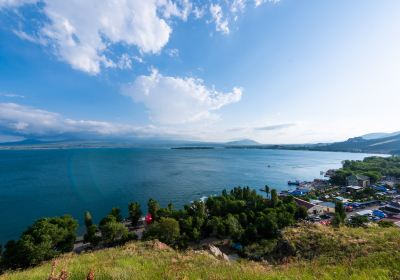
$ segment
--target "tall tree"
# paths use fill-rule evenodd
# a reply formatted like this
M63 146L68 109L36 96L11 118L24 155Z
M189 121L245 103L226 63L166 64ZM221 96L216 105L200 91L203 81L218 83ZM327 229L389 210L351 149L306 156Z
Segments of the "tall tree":
M115 207L110 211L110 215L111 215L115 217L117 222L122 222L122 217L120 208Z
M264 189L268 198L270 191L270 187L267 185L265 185Z
M140 218L142 214L141 208L139 203L135 202L131 202L128 207L129 215L129 219L130 219L133 226L135 226L137 225Z
M93 223L92 216L90 212L88 211L86 211L84 215L84 220L86 228L89 228Z
M147 205L148 205L148 213L150 213L152 215L153 221L158 219L157 213L160 208L160 207L159 203L155 200L151 198L150 198Z
M276 207L278 203L279 199L278 196L276 189L272 189L271 192L271 202L273 207Z

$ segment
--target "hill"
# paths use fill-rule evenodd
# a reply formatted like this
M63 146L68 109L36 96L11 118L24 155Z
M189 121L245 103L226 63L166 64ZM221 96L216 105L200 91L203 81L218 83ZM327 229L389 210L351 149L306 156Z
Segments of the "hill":
M317 147L312 147L312 149L317 150L336 151L353 152L376 153L395 154L399 154L400 150L400 135L393 136L382 138L367 140L362 137L351 138L346 141L342 142L338 142Z
M386 133L378 132L380 133L372 133L361 136L363 139L367 140L371 140L385 138L389 137L394 136L400 135L400 132Z
M241 140L233 141L225 143L226 146L248 146L255 145L259 145L261 144L253 140L249 139L243 139Z
M161 243L156 241L130 243L122 247L106 249L94 252L79 254L66 254L57 259L56 275L63 269L69 274L68 280L86 279L86 275L91 271L95 273L93 279L243 279L368 279L399 279L400 275L400 230L396 228L336 228L319 225L302 224L296 227L289 228L282 233L281 244L281 250L289 255L278 263L264 263L241 260L228 262L214 257L206 251L202 250L195 251L191 250L182 252L176 251ZM59 279L49 277L52 267L51 261L37 267L23 271L8 273L0 276L0 280L45 279Z

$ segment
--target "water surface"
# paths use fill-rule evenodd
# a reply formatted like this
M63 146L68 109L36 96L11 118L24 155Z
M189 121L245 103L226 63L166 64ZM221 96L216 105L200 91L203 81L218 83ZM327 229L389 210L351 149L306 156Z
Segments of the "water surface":
M139 201L144 209L148 198L157 199L163 206L172 201L178 208L192 200L213 194L218 194L225 188L229 189L239 185L252 187L258 189L266 184L279 190L287 189L287 180L310 180L321 177L319 171L341 167L341 161L347 159L363 159L367 154L299 151L240 149L184 150L131 148L133 149L76 149L0 151L0 243L13 238L17 238L27 226L40 217L60 215L68 213L81 220L84 210L90 210L97 221L113 207L121 207L126 216L129 201Z

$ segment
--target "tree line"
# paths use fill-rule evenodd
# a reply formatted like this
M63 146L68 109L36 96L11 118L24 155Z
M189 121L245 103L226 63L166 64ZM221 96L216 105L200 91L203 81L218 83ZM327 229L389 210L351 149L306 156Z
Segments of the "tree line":
M171 203L162 208L155 199L149 199L147 206L147 211L151 219L143 234L143 240L157 239L175 248L183 249L207 237L228 238L244 248L260 244L268 240L278 239L281 229L293 225L299 220L308 216L306 208L297 206L291 196L279 197L277 191L266 186L266 197L260 195L254 190L247 187L237 187L229 191L223 190L221 195L208 197L205 201L196 201L186 205L181 209L176 209ZM26 230L17 241L9 241L1 254L0 265L1 269L13 269L33 266L62 254L73 250L76 239L76 231L78 227L78 221L67 215L62 217L44 218L37 221ZM128 229L136 227L143 214L139 203L133 202L128 205L129 215L125 221L119 208L113 208L98 224L94 223L90 212L84 212L85 235L83 240L94 248L119 245L137 238L136 234Z

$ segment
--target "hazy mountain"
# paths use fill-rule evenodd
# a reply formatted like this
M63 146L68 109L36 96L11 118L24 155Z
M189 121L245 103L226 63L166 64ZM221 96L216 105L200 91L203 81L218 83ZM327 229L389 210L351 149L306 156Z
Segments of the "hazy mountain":
M259 145L261 144L253 140L249 139L241 139L243 140L239 140L227 142L226 141L225 145L230 146L248 146L255 145Z
M400 154L400 133L393 136L381 138L367 139L363 138L363 136L348 139L347 141L334 143L319 147L313 147L313 149L318 150L338 151L353 152L379 153L394 154Z
M372 140L384 138L400 135L400 130L399 132L387 133L372 133L361 136L363 139L368 140Z

